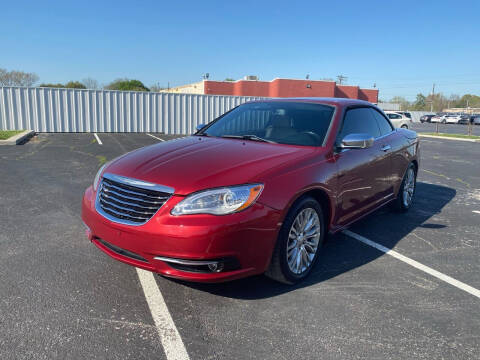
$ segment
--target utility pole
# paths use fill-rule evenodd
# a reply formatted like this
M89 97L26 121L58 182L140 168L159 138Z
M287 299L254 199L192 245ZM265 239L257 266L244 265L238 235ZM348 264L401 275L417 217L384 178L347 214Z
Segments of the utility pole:
M432 114L433 110L433 106L435 91L435 83L433 83L432 89L431 106L430 111ZM437 121L436 126L436 133L440 132L439 131L439 124Z
M433 105L435 90L435 84L433 84L432 91L431 107L430 112L433 112Z
M346 76L342 75L338 75L337 78L337 82L338 80L339 85L342 85L344 81L346 81L348 78Z

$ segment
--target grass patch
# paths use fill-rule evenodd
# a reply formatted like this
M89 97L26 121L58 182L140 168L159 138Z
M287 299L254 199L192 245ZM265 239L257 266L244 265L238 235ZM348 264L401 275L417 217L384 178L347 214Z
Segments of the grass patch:
M480 136L470 135L462 134L458 134L440 133L420 133L422 134L436 136L452 138L471 139L476 140L480 140Z
M101 155L97 155L96 157L99 162L99 164L100 166L106 163L107 162L107 158L105 156Z
M6 140L13 136L18 134L24 131L22 130L0 130L0 140Z

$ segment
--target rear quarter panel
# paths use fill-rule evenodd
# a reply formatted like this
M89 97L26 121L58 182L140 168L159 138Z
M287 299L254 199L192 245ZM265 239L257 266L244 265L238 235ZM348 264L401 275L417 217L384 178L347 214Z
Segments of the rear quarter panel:
M419 140L415 132L403 129L397 129L390 137L390 144L392 148L392 157L391 161L392 165L392 180L394 184L394 192L396 195L400 186L409 163L415 160L419 166Z

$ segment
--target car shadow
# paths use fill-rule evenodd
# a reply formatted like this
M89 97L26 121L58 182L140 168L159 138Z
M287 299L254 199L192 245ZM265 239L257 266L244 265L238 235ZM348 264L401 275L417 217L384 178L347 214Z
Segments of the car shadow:
M385 254L371 247L365 245L341 233L334 235L330 235L322 249L316 264L309 277L299 284L292 286L279 283L261 275L224 283L216 284L191 283L178 280L171 280L192 288L219 296L248 300L273 297L296 289L310 286L332 278L364 265L384 255ZM392 248L407 235L418 227L433 229L442 229L448 225L427 222L455 197L456 193L455 189L439 185L417 182L415 201L409 212L402 214L392 212L388 206L378 210L355 224L353 228L364 228L374 232L380 239L372 239L387 247ZM382 233L388 235L382 237Z

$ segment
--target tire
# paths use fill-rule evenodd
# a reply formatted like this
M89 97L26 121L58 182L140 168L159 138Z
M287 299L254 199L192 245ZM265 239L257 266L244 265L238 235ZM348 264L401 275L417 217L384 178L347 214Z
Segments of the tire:
M401 126L401 128L406 129L408 129L408 126L404 124L404 125Z
M398 212L407 212L412 205L414 198L416 187L416 183L417 171L415 165L412 163L410 163L405 174L398 192L397 196L392 205L394 209ZM407 185L411 190L406 189ZM413 184L413 188L409 187ZM411 175L413 178L409 179Z
M284 221L280 230L269 267L265 273L265 275L274 280L287 284L294 284L299 282L308 276L315 264L326 234L324 217L322 208L318 202L310 196L301 198L294 203L290 209ZM303 236L306 226L301 226L301 220L308 216L305 221L308 226L310 214L312 217L312 228L317 229L318 235L310 238ZM316 243L316 248L314 252L309 250L313 250L312 243ZM304 262L310 261L307 266L303 266ZM289 263L288 258L297 260L292 263L292 259ZM287 246L294 246L289 249L287 251ZM294 272L296 266L299 272ZM312 240L307 242L308 238Z
M442 122L442 124L446 124L446 120L442 120L441 124Z

